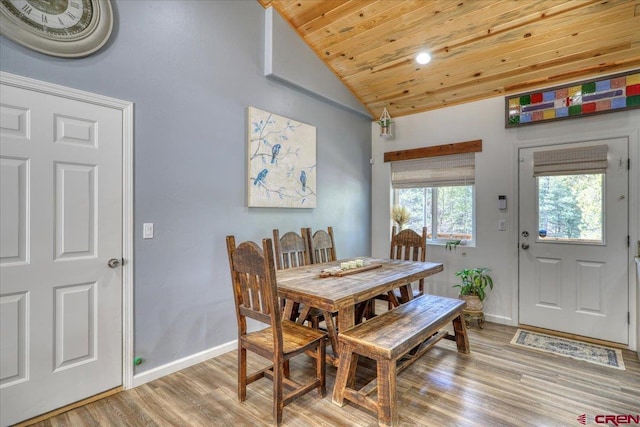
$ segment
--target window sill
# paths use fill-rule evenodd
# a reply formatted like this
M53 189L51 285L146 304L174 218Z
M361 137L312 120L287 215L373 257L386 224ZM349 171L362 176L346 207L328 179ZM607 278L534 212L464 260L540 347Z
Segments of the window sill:
M427 240L427 245L430 246L440 246L445 247L447 243L447 240L439 240L435 241L431 240ZM454 251L457 249L474 248L476 247L475 241L471 241L473 242L466 242L466 244L461 244L451 250Z

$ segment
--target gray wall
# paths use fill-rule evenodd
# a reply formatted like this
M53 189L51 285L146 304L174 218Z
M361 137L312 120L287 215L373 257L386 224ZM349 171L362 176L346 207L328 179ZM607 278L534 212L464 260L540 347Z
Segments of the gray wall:
M224 236L234 234L237 240L259 240L270 235L274 227L287 231L306 226L318 228L334 227L338 257L370 254L371 201L370 137L371 121L357 114L340 109L264 78L262 66L264 11L257 1L134 1L112 0L116 22L111 40L101 51L87 58L71 60L54 58L27 50L1 36L0 41L0 70L130 101L135 103L135 260L135 354L145 359L137 374L236 339L236 326ZM250 209L246 207L246 107L253 106L317 126L318 209ZM141 240L143 222L155 222L155 239Z

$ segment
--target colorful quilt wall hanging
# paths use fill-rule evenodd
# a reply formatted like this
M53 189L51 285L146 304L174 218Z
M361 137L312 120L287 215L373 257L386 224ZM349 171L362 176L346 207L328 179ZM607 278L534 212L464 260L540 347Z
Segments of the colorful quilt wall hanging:
M640 108L640 69L607 77L600 77L596 79L505 97L505 107L506 111L505 124L507 128L571 118L583 117L595 114L604 113Z

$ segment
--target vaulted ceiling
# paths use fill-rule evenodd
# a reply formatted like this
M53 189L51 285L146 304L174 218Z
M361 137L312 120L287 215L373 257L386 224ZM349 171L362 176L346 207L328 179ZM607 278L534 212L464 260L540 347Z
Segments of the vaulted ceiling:
M392 116L401 116L481 99L526 91L628 70L640 68L640 0L304 0L258 0L263 6L275 8L375 117L379 117L385 106ZM416 53L427 50L433 58L428 65L419 65L415 59Z

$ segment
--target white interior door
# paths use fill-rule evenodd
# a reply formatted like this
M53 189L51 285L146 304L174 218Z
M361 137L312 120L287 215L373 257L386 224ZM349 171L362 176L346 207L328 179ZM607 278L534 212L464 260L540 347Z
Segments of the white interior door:
M622 138L602 141L521 149L519 153L519 323L599 339L628 344L629 283L628 258L628 141ZM544 151L588 146L607 145L606 171L602 174L584 173L533 177L534 153Z
M108 267L109 259L122 260L122 154L123 134L122 111L115 109L2 84L0 92L0 168L1 174L0 223L1 227L0 266L0 424L7 425L27 419L118 386L122 384L122 270L120 266Z

